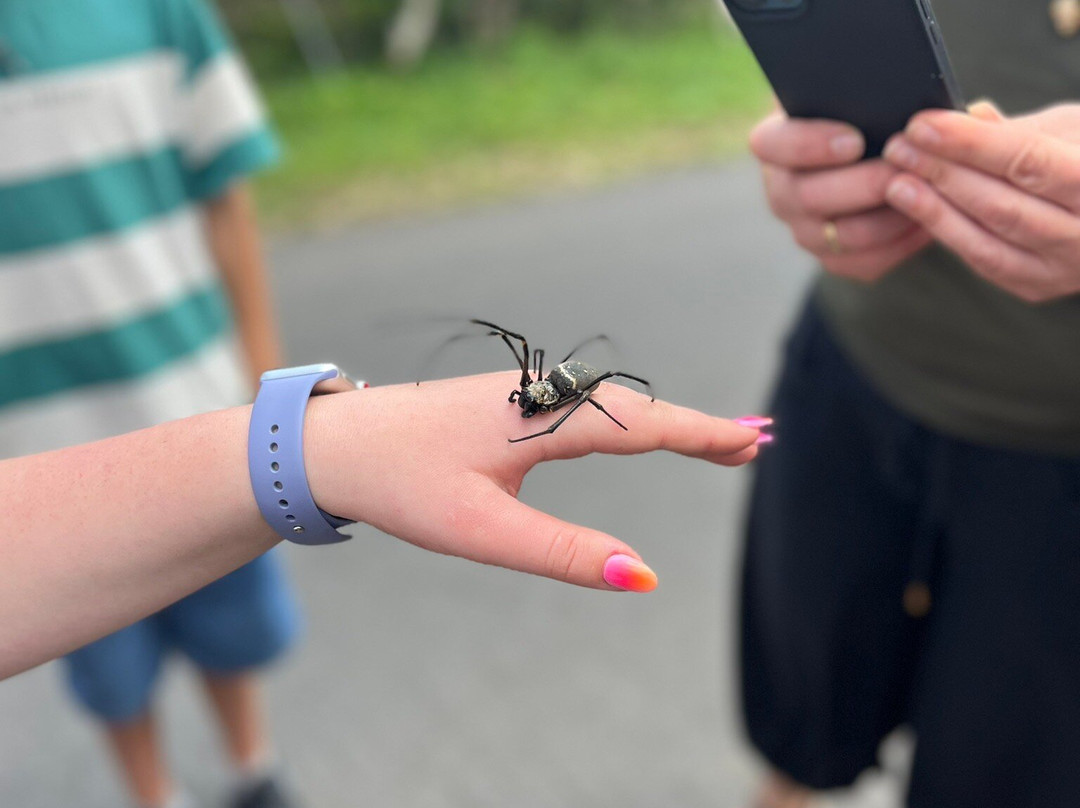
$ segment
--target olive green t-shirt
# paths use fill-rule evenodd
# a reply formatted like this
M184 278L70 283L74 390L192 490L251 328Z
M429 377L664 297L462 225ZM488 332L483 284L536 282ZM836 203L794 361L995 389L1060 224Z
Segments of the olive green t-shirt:
M1080 454L1080 295L1044 304L1027 304L977 277L951 254L936 246L916 256L875 284L867 285L822 274L814 293L831 331L860 370L889 401L915 419L952 436L988 445L1061 454ZM967 99L990 98L1009 114L1029 111L1057 102L1080 100L1080 37L1066 38L1057 33L1049 15L1048 0L935 0L934 6L960 85Z

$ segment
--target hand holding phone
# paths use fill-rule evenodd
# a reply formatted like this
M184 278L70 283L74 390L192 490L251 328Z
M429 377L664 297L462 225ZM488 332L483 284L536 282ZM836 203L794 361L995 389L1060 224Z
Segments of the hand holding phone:
M987 103L973 105L969 114L929 110L916 116L903 134L891 139L884 156L903 173L889 186L888 201L927 229L975 273L1021 300L1039 304L1080 294L1080 104L1062 104L1016 118L1007 118Z
M830 273L864 281L874 281L930 243L931 237L922 227L886 204L886 189L899 170L880 159L860 161L865 149L864 137L852 125L831 121L793 119L779 112L762 121L750 135L751 149L761 163L767 198L774 213L789 226L797 243L813 255Z

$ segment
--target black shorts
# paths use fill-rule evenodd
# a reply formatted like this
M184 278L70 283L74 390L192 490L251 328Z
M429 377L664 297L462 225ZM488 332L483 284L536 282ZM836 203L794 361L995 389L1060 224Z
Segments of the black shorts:
M792 336L773 405L776 442L761 453L749 514L742 596L742 694L750 738L773 766L815 789L845 786L875 762L878 744L895 726L911 725L917 740L908 805L912 808L1075 808L1080 805L1080 460L975 446L928 430L894 410L852 369L811 303Z

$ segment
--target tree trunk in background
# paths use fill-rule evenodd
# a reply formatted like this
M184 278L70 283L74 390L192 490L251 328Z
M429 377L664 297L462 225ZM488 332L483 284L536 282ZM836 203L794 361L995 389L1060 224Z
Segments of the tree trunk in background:
M341 67L344 63L343 57L331 33L324 14L315 0L278 0L284 15L291 29L309 70L315 72Z
M385 54L388 64L398 68L411 68L425 56L433 41L436 33L441 12L442 0L403 0L387 29Z
M495 44L502 41L510 35L517 23L519 15L519 0L471 0L468 17L470 25L471 39L485 45Z

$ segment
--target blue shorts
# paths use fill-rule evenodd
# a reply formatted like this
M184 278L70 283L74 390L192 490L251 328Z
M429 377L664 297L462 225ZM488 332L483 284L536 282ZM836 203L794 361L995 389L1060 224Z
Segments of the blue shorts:
M930 430L894 409L853 369L812 304L791 337L771 413L776 417L776 442L760 454L749 514L742 596L742 690L748 731L755 745L778 768L810 787L846 786L875 761L879 742L899 724L911 725L917 739L908 803L911 808L1071 808L1080 803L1080 469L1080 460L977 446Z
M279 656L299 635L300 612L274 550L148 618L79 649L66 657L70 685L78 701L97 717L109 722L121 722L139 716L148 706L164 657L174 649L183 653L207 673L233 673L264 665Z

